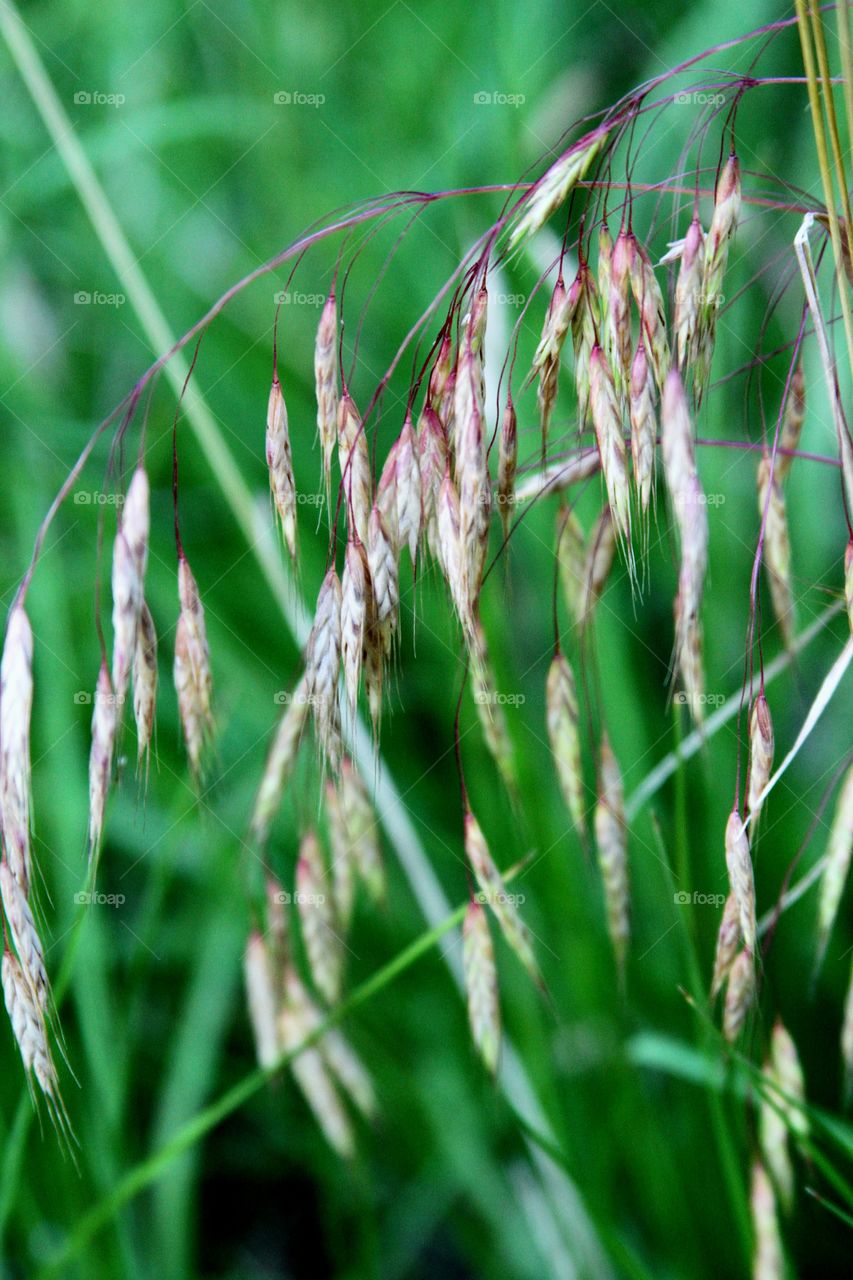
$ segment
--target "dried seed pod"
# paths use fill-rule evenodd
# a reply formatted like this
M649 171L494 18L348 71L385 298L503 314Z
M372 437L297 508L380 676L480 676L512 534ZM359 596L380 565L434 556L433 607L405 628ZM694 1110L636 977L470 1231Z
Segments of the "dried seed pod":
M541 428L543 460L546 455L550 423L557 394L561 353L570 326L572 301L566 291L562 275L560 273L550 300L540 340L533 358L531 378L538 375L539 381L537 397ZM506 408L511 409L511 400Z
M195 774L200 775L204 748L213 731L212 706L212 680L204 611L196 582L182 551L179 555L178 578L180 609L175 642L174 679L185 740L192 768Z
M22 603L16 603L9 614L0 670L0 820L6 856L12 870L25 892L29 888L31 865L30 836L31 794L30 763L30 731L33 691L32 663L33 657L33 634Z
M631 536L630 503L625 444L621 423L621 415L611 372L601 346L593 346L590 357L590 405L608 498L616 529L628 548Z
M137 560L120 528L116 535L113 548L112 573L112 585L113 607L112 613L113 635L112 682L118 706L122 705L128 688L135 650L142 600L142 583L139 573Z
M591 622L595 608L602 594L611 570L615 552L616 537L614 524L610 507L605 504L590 534L587 553L583 573L583 591L581 604L580 625L586 628Z
M853 765L846 773L838 798L829 835L825 867L820 880L817 928L817 947L816 970L822 964L846 882L853 852Z
M608 126L602 126L581 139L552 165L531 189L523 206L522 212L510 235L510 245L513 249L524 239L537 231L563 203L576 183L581 180L607 140L609 131Z
M268 402L266 426L266 455L270 487L280 525L291 558L295 563L297 556L297 525L296 514L297 502L286 406L278 375L274 374Z
M755 969L752 954L743 948L736 957L730 971L726 993L723 1017L723 1034L728 1043L734 1043L740 1034L746 1017L755 995Z
M337 436L338 392L337 369L337 326L335 293L331 290L323 307L316 336L314 360L318 435L322 452L322 462L327 505L330 505L331 462Z
M509 537L510 519L515 499L515 483L517 471L518 451L517 416L511 395L508 395L502 419L499 440L498 476L497 485L497 503L503 529L504 541Z
M758 824L762 804L761 796L770 778L774 753L774 736L772 722L767 702L762 690L754 701L750 717L750 757L748 799L747 804L751 819L753 838Z
M336 926L330 880L319 841L313 832L308 832L301 840L296 870L296 897L305 948L314 984L327 1003L333 1004L339 997L343 970L343 950Z
M18 959L8 950L4 950L2 962L2 983L6 1008L25 1070L34 1077L43 1093L60 1107L57 1072L52 1059L43 1012L35 1001Z
M469 641L470 672L474 700L486 744L510 793L515 794L517 790L517 783L513 749L502 704L499 697L489 657L485 635L480 621L475 619Z
M373 611L372 586L366 552L360 540L356 537L348 542L341 585L341 649L346 693L351 712L355 712L361 675L367 630Z
M634 479L641 511L646 517L653 488L656 438L656 420L652 380L644 343L641 337L631 366L629 388L630 392L629 401L631 429L631 449L633 464Z
M665 379L672 362L666 331L665 309L662 294L652 264L646 251L640 244L635 242L635 249L632 263L630 282L636 305L640 315L640 337L648 345L654 378L658 390L662 391Z
M800 358L792 376L782 424L779 441L780 450L777 454L775 462L776 477L781 485L791 466L794 458L781 450L796 451L799 447L800 438L805 416L805 382L802 361Z
M752 1221L755 1241L752 1269L752 1280L784 1280L786 1269L783 1249L776 1208L776 1203L772 1183L760 1161L756 1160L752 1169L750 1199Z
M717 937L710 997L712 1002L722 989L729 976L742 941L740 925L740 909L734 893L730 892L727 896Z
M342 586L333 565L325 576L318 595L314 620L307 647L306 672L308 695L314 714L318 741L323 757L330 760L333 767L337 767L338 759L339 725L338 682L342 642Z
M765 449L758 467L757 484L759 513L764 523L764 561L774 614L780 627L786 647L790 649L793 643L795 618L790 569L790 549L785 498L774 470L770 453Z
M606 733L604 732L601 745L598 796L594 817L594 822L598 859L603 881L609 933L619 972L623 975L630 933L629 912L630 897L622 777Z
M441 561L438 535L437 512L440 489L448 466L447 442L437 413L428 405L424 410L419 421L418 436L418 456L421 481L423 520L429 547L434 559Z
M309 681L307 671L302 676L287 701L266 760L262 777L255 799L250 824L251 833L257 842L262 845L266 842L271 825L280 806L283 793L292 775L310 707Z
M756 933L755 895L753 871L749 842L745 828L738 811L734 808L728 818L725 834L725 853L731 891L738 905L740 930L746 948L751 954L755 951Z
M558 511L557 541L556 550L559 576L565 602L574 624L579 626L582 620L586 586L586 570L587 562L583 529L573 510L569 507L563 507ZM609 519L609 507L605 508Z
M479 902L470 900L466 913L463 928L463 966L469 1021L473 1042L491 1075L496 1074L500 1045L500 1011L497 972L493 946L485 910Z
M419 461L419 449L410 414L407 414L402 431L397 442L396 478L396 536L400 547L407 546L412 564L416 562L422 524L422 491Z
M101 662L94 699L89 767L89 858L97 857L101 842L107 798L111 781L113 759L118 721L117 704L106 663Z
M47 1008L49 989L42 945L29 904L22 888L5 859L0 862L0 892L6 921L20 964L22 973L36 1005L43 1010Z
M514 894L508 893L504 880L492 858L480 827L469 809L464 818L465 851L480 889L478 900L490 907L507 942L531 977L540 986L541 979L532 944L532 938L518 911Z
M374 504L368 525L367 557L372 588L376 624L378 628L382 654L386 657L390 655L393 637L398 624L399 602L398 561L387 528L378 507Z
M295 1054L290 1064L293 1075L330 1146L344 1159L351 1159L355 1151L355 1138L351 1123L328 1071L320 1050L315 1047L299 1048L313 1029L311 1017L306 1008L306 1002L300 991L301 983L291 968L286 976L284 1005L279 1016L279 1040L283 1051Z
M586 840L585 792L582 768L579 726L579 711L574 677L568 661L562 653L557 653L550 666L546 686L546 723L556 772L563 798L574 825L582 839Z
M705 257L705 237L698 215L694 215L682 245L679 271L676 283L673 328L675 333L678 362L683 376L695 365L698 355L698 343Z
M269 953L264 939L258 931L254 929L249 937L244 954L244 977L249 1015L254 1037L257 1060L260 1067L266 1070L275 1066L281 1054L278 1030L278 1009L277 986Z
M158 678L157 651L157 636L150 610L143 599L139 619L133 661L133 701L137 738L137 762L148 756L152 739L155 715Z
M345 388L338 407L338 451L343 486L347 501L347 512L353 528L361 542L366 542L368 521L372 502L371 497L372 477L367 440L362 421L351 396Z

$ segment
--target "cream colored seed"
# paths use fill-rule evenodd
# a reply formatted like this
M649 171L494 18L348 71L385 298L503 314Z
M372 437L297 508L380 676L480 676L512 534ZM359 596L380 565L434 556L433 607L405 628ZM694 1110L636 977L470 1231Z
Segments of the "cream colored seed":
M362 542L350 540L347 546L344 569L341 585L341 648L345 686L350 710L354 713L357 701L363 662L367 630L370 623L373 609L372 586L366 554Z
M510 244L513 249L524 239L538 230L563 203L576 183L581 180L607 140L609 129L602 127L584 137L552 165L532 189L523 207L523 211L510 236Z
M52 1099L58 1099L58 1080L48 1041L45 1021L42 1012L34 1000L18 959L9 950L4 950L2 962L2 983L6 1008L25 1070L33 1075L45 1095Z
M755 995L755 968L752 954L743 948L735 958L729 975L723 1014L723 1034L728 1043L734 1043L742 1030L746 1017Z
M762 804L760 797L770 778L774 753L774 736L772 722L767 701L762 691L755 700L750 717L750 759L748 801L748 809L751 816L751 826L754 839Z
M630 369L630 395L629 399L631 430L631 449L635 484L641 510L644 515L648 512L654 480L654 468L656 444L656 420L651 376L644 343L640 340Z
M337 364L337 326L335 293L331 291L324 304L316 336L314 361L318 435L322 452L322 464L327 506L330 502L331 462L337 437L338 393Z
M116 701L106 663L102 662L100 669L95 693L89 766L89 848L90 858L97 856L101 843L106 805L111 779L118 718Z
M283 1050L289 1052L298 1051L290 1064L292 1073L329 1144L342 1159L350 1160L355 1151L355 1136L349 1119L319 1050L314 1046L300 1050L300 1046L310 1032L310 1023L303 1010L288 999L279 1016L279 1038Z
M33 658L33 635L24 607L17 602L9 614L0 670L0 819L6 855L12 870L25 892L29 887L31 866L30 838L31 792L30 765L30 728L33 692L32 662Z
M158 678L157 651L157 636L150 610L143 599L134 653L133 672L133 697L134 713L137 735L137 753L138 763L148 752L152 741L155 716Z
M695 365L698 353L697 343L702 285L704 273L705 237L698 216L694 216L683 242L676 286L673 328L676 336L676 347L679 365L684 375Z
M728 818L725 834L725 852L731 890L738 904L740 930L746 948L751 953L755 951L756 932L755 895L753 871L749 842L745 828L737 809L733 809Z
M621 417L612 375L604 353L600 347L594 346L590 356L590 402L593 421L609 503L617 532L624 540L626 547L630 546L631 531L630 504L625 443L621 425Z
M468 904L463 927L463 967L469 1022L473 1041L487 1069L492 1075L496 1074L500 1045L500 1011L498 989L498 979L493 946L486 913L481 904L473 900Z
M722 989L729 976L742 941L740 925L740 909L734 893L730 892L727 896L717 937L710 996L713 1001Z
M278 1009L277 986L269 953L265 941L259 932L254 931L250 934L244 954L244 976L249 1014L253 1032L258 1063L261 1068L269 1069L275 1065L280 1055L278 1028Z
M594 818L594 823L599 865L603 880L608 929L619 972L623 975L630 933L629 908L630 903L625 819L621 773L605 732L601 743L599 789Z
M7 861L3 859L0 863L0 892L6 921L20 964L23 976L38 1007L44 1010L47 1006L49 989L42 945L29 904L22 888L12 872Z
M338 405L338 447L340 467L348 514L354 530L361 541L366 541L368 520L372 503L371 496L372 479L367 439L360 416L350 395L345 391Z
M514 897L507 889L503 878L493 860L480 827L470 810L465 813L465 851L481 892L483 902L490 907L507 942L536 984L541 984L541 979L533 948L531 936L518 911Z
M412 564L416 562L423 518L422 505L422 489L419 459L418 443L412 423L411 416L407 414L402 431L397 442L396 483L396 534L400 547L407 546Z
M286 545L292 560L297 560L297 527L296 512L297 502L286 406L278 376L274 375L269 397L266 427L266 455L271 493Z
M113 638L112 681L118 707L122 705L128 688L136 644L142 600L142 583L139 573L137 561L123 533L120 529L116 535L113 548L112 577L113 608L112 612Z
M314 620L307 647L306 672L309 698L314 714L321 753L337 768L337 749L339 730L338 678L340 666L342 638L341 634L342 588L334 566L326 574L318 594Z
M554 657L549 669L546 686L546 722L556 772L563 798L575 827L582 837L586 837L585 791L582 770L579 724L579 711L574 677L568 661L561 652Z
M784 1280L786 1270L773 1186L761 1162L756 1159L752 1171L750 1200L753 1228L755 1238L752 1273L752 1280Z
M398 622L399 600L398 562L387 528L378 507L374 504L368 526L367 556L373 592L373 601L383 656L389 656Z

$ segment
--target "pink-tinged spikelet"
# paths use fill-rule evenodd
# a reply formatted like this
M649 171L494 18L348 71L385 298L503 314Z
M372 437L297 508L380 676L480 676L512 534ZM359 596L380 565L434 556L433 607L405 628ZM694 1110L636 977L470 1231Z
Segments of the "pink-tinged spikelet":
M573 301L566 291L563 279L560 273L550 300L540 340L533 358L531 377L538 375L539 383L537 395L542 441L542 457L546 456L550 423L557 395L561 352L570 326Z
M61 1109L58 1088L58 1078L51 1054L44 1015L33 996L18 959L8 949L3 952L2 967L2 982L5 1004L25 1070L34 1077L42 1092Z
M751 826L754 840L762 804L761 796L770 778L774 753L774 733L769 709L764 693L760 692L754 701L750 717L750 757L748 799L747 804L751 819Z
M286 406L281 386L276 372L273 377L268 404L266 426L266 455L270 487L277 515L291 559L295 562L297 555L297 523L296 516L297 500Z
M538 230L563 203L574 186L582 179L607 140L609 130L603 126L579 140L573 147L556 161L533 187L524 204L522 212L511 233L510 244L513 249L524 239Z
M752 1280L784 1280L786 1268L772 1182L760 1161L756 1160L753 1165L751 1178L750 1203L754 1237L754 1249L752 1265Z
M616 529L624 541L626 548L630 546L631 531L629 490L625 442L622 432L621 415L611 372L604 352L600 346L593 346L590 357L590 405L608 498Z
M582 768L579 723L579 711L574 677L568 661L562 653L557 653L549 669L546 686L546 715L547 729L559 785L574 826L582 838L586 838L586 800Z
M682 245L679 271L676 284L673 329L675 334L677 358L683 378L695 364L698 354L698 343L705 254L704 248L705 238L698 216L693 217Z
M377 628L383 658L387 658L391 653L392 642L398 623L399 601L398 561L386 524L375 503L368 524L367 556L373 591L374 621Z
M597 802L594 817L594 823L599 865L603 880L608 929L620 976L623 976L630 932L629 908L630 904L626 831L621 773L605 732L602 738Z
M337 767L340 734L338 696L337 692L342 643L342 587L336 571L333 565L325 576L318 595L314 619L307 648L306 671L308 693L315 720L318 743L323 757L329 759L333 767Z
M490 1074L496 1074L500 1045L500 1011L497 972L493 946L485 910L479 902L470 900L466 913L463 928L463 966L469 1021L473 1042Z
M717 936L713 972L710 993L711 1000L715 999L727 981L742 941L740 925L740 909L734 893L730 892L726 899L722 917Z
M327 1003L335 1003L340 993L343 965L343 949L336 925L332 886L319 840L313 832L308 832L301 840L296 870L296 900L305 948L314 984Z
M292 775L310 707L308 676L305 672L287 702L267 757L260 785L257 791L250 824L252 834L262 846L267 839L272 822L279 808L284 791Z
M479 900L491 908L506 941L536 984L541 986L541 977L533 949L532 938L519 913L514 894L508 891L502 876L493 860L479 824L469 809L465 814L464 824L465 852L480 889Z
M723 1036L730 1043L734 1043L739 1036L755 996L755 967L752 954L743 948L737 955L730 970L726 992L723 1017Z
M118 707L106 663L102 660L95 692L89 763L89 850L90 858L96 857L100 848L103 830L105 809L112 776L112 768L118 721Z
M373 607L373 597L371 580L366 552L361 542L357 539L348 541L341 585L341 648L345 686L350 710L354 713L357 701L362 669L367 631L372 619Z
M653 487L656 444L656 418L653 391L653 385L644 342L640 339L631 365L629 387L629 401L631 432L631 448L635 486L642 515L647 516Z
M741 817L735 807L729 815L725 833L725 853L731 891L738 905L740 931L746 948L751 953L755 952L756 933L755 889L752 862L748 837Z
M448 466L447 441L437 413L428 405L420 417L418 431L418 460L421 479L422 513L429 548L434 560L441 561L438 533L437 514L440 489Z
M30 758L30 731L33 691L32 661L33 657L33 635L24 607L18 602L10 611L0 668L0 819L6 856L15 875L26 893L29 887L31 866L30 841L31 797Z
M175 642L174 678L185 741L193 772L198 776L201 772L204 748L212 735L213 728L212 707L212 680L204 611L197 584L184 555L179 553L178 581L180 609Z
M345 390L338 407L338 447L340 467L348 514L354 530L362 542L366 541L369 515L372 503L371 497L372 477L367 440L360 415L349 392Z
M337 361L337 326L335 293L331 291L324 304L316 336L314 362L318 436L322 452L322 466L327 504L330 502L331 462L337 436L338 394Z
M518 446L517 415L512 398L508 395L501 423L499 442L497 489L496 498L505 541L509 534L510 520L515 499L515 484L518 460Z
M411 416L407 414L402 431L396 443L397 452L396 467L396 532L394 536L400 549L407 546L412 564L416 562L423 519L422 500L422 491L418 443L412 423Z
M140 615L133 660L133 703L137 737L137 759L139 764L148 754L153 736L158 678L157 651L157 638L153 620L147 605L143 599Z
M7 927L19 959L22 973L36 1005L43 1010L47 1010L49 989L42 945L28 901L20 884L4 858L0 863L0 892Z

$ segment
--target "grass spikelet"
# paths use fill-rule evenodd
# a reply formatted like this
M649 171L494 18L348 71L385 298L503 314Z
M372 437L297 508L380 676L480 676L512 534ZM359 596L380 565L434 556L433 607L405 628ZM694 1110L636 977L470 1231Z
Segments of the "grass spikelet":
M341 475L347 502L348 517L361 542L365 542L367 537L367 527L372 502L371 498L372 476L367 440L360 416L349 392L345 390L338 407L338 447Z
M135 470L128 487L122 511L122 530L135 562L140 583L144 582L147 565L150 528L150 488L148 478L144 468L140 465Z
M279 808L284 791L292 775L308 715L310 704L308 688L308 675L306 671L298 682L284 709L265 763L264 770L254 803L250 824L251 834L260 845L265 844L272 823Z
M605 331L608 341L607 350L616 393L621 399L626 389L630 372L632 341L630 302L631 298L631 281L638 246L634 235L623 227L620 231L613 246L609 275L609 292L601 295L607 300L608 318Z
M566 505L558 512L556 553L558 564L558 571L564 599L573 623L578 626L582 622L586 585L586 557L584 533L580 522L572 509Z
M748 952L754 953L756 940L756 917L754 880L749 841L743 822L735 807L728 817L725 833L725 854L731 892L737 903L741 936Z
M90 860L98 856L103 830L105 809L112 775L112 768L118 721L117 704L106 663L102 660L95 692L89 763L89 852Z
M376 614L375 606L372 599L370 613L365 631L364 658L363 662L364 682L375 742L379 742L383 704L383 679L385 659L385 647Z
M741 203L740 167L737 156L732 150L720 173L716 185L714 210L705 243L705 254L701 296L699 302L699 320L695 382L697 402L701 401L709 379L714 346L717 314L721 300L730 239L736 227Z
M460 364L457 379L456 415L456 479L459 496L459 537L461 549L462 585L469 615L475 612L487 552L491 499L491 490L487 464L480 393L472 385L480 378L475 360L468 351ZM460 395L460 388L472 384L470 395Z
M277 987L281 986L289 953L290 941L290 917L284 906L290 901L280 881L269 872L265 878L265 897L268 947Z
M157 638L153 618L147 605L143 599L140 613L133 658L133 705L137 736L137 763L148 757L153 736L158 679L157 648Z
M809 1122L804 1106L806 1100L805 1079L798 1053L794 1041L781 1019L776 1017L771 1037L771 1060L775 1079L783 1096L779 1100L779 1105L786 1119L788 1127L797 1138L806 1138L809 1133Z
M645 527L653 488L657 429L652 380L644 342L640 339L631 365L629 387L629 401L631 432L631 448L634 482Z
M40 1010L47 1010L49 987L42 945L29 904L22 888L12 872L7 861L3 859L0 863L0 891L6 922L20 965L22 974L33 1000Z
M815 971L819 970L824 958L846 883L853 851L853 765L846 773L837 801L828 840L826 863L820 882L817 916L817 950Z
M138 570L138 563L121 529L116 534L113 549L112 572L112 585L113 607L112 614L113 636L112 681L118 706L122 706L128 688L135 650L142 600L142 583Z
M586 628L591 623L595 608L603 592L611 570L615 553L616 537L615 528L610 507L605 504L590 534L583 573L583 591L581 605L581 625Z
M622 432L620 411L611 371L601 346L594 346L590 356L590 405L607 493L616 531L624 541L626 552L630 557L631 522L630 517L630 502L625 443Z
M397 442L396 479L396 537L400 548L407 545L412 565L416 563L423 518L422 507L422 492L418 443L412 423L411 416L407 414L403 428Z
M536 183L522 206L522 212L511 233L509 247L514 248L540 228L563 203L576 183L582 179L607 140L609 129L602 127L581 138L573 147L556 161Z
M63 1115L56 1070L51 1054L44 1015L34 998L19 961L8 949L4 949L2 964L2 982L6 1009L25 1070L35 1079L44 1095L54 1104L51 1114L60 1119Z
M430 552L435 560L441 561L437 519L438 501L442 483L448 467L447 446L444 432L437 414L431 406L427 406L420 417L418 431L418 460L421 479L422 507L422 516Z
M747 807L750 814L753 839L758 825L761 806L759 799L770 778L774 754L774 732L768 705L764 693L760 692L754 701L750 717L750 755L749 778Z
M575 362L575 378L578 401L578 421L579 431L583 429L589 417L590 393L590 359L592 350L596 342L596 326L598 322L599 304L598 292L595 281L586 262L581 258L577 275L569 291L569 307L572 318L571 323L572 342Z
M785 498L777 476L773 473L771 455L765 449L758 467L757 484L759 514L764 520L764 561L773 610L787 648L793 644L795 625L794 604L790 571L790 546Z
M853 960L852 960L845 1001L840 1042L842 1058L844 1069L844 1089L845 1097L848 1101L853 1087Z
M333 565L326 574L318 594L314 620L307 647L306 674L309 698L314 714L318 742L322 757L329 760L335 769L338 763L339 713L337 689L342 647L342 586Z
M295 1080L330 1146L343 1159L350 1160L355 1152L355 1137L352 1125L318 1047L312 1046L298 1053L290 1065ZM315 1027L307 995L292 967L286 976L284 1005L279 1016L279 1034L282 1051L294 1051Z
M266 426L266 455L270 487L277 515L291 560L295 562L297 558L297 529L296 510L297 502L286 406L278 375L274 373L268 404Z
M448 469L444 477L439 493L436 517L441 566L450 590L451 597L458 616L466 632L470 633L473 627L473 619L466 588L466 577L463 565L463 551L460 533L460 503L455 484Z
M540 420L543 460L546 456L550 423L557 395L561 353L571 322L571 304L561 273L555 285L546 314L542 334L533 359L531 377L538 375L537 402ZM509 412L511 401L506 408Z
M341 804L348 842L360 878L374 902L381 902L386 892L385 874L380 845L378 820L359 773L353 761L345 757L341 770L340 789Z
M776 1207L776 1200L771 1180L760 1160L753 1162L751 1178L750 1203L754 1237L754 1247L752 1271L752 1280L784 1280L786 1269Z
M203 751L213 732L212 705L212 681L204 612L197 585L185 556L181 553L179 557L179 571L178 576L180 611L176 632L174 670L174 678L185 741L193 772L198 776L201 772Z
M729 975L725 999L723 1017L723 1036L729 1044L734 1043L742 1030L746 1017L755 995L755 968L752 954L745 949L741 949L734 960Z
M597 801L594 817L594 824L599 865L603 881L608 930L620 977L623 981L630 930L629 910L630 898L622 777L606 733L602 737Z
M784 1117L780 1112L777 1096L774 1092L769 1099L762 1096L759 1111L759 1139L763 1162L771 1177L775 1190L784 1209L790 1212L794 1195L794 1171L788 1143L788 1128ZM765 1076L773 1079L773 1063L768 1059L764 1067Z
M845 582L844 586L845 600L846 607L851 633L853 633L853 538L851 538L846 548L844 561L845 571Z
M541 987L542 981L532 944L532 938L518 911L514 895L508 891L501 875L491 855L481 829L469 808L465 813L464 824L465 851L480 890L479 901L490 907L506 941L535 983Z
M570 664L562 653L557 653L551 663L546 681L546 724L557 777L563 798L575 827L584 843L587 839L585 792L583 777L579 727L579 710L575 682Z
M398 561L387 527L378 507L375 503L368 524L367 557L373 592L374 623L378 630L382 653L386 658L390 655L393 638L398 624L399 600Z
M348 542L341 585L341 648L345 686L350 710L354 715L361 676L367 630L373 611L372 588L366 552L357 535Z
M518 446L517 415L511 395L508 395L502 419L499 440L498 474L497 479L497 503L505 541L508 537L512 512L515 501L515 486L518 458Z
M701 297L704 274L705 248L705 237L698 214L692 220L682 244L679 270L676 282L673 325L678 363L683 378L695 366L698 354Z
M330 506L331 476L331 463L337 435L338 393L337 364L337 322L335 293L331 291L323 307L315 340L314 362L318 436L322 453L322 467L327 505Z
M607 222L603 222L599 228L597 272L597 295L594 316L600 323L602 334L606 336L611 322L610 301L610 294L612 279L612 264L614 244Z
M498 979L493 946L486 913L480 902L470 900L466 913L463 928L463 966L469 1023L474 1044L490 1074L494 1076L497 1070L501 1036Z
M643 246L635 242L630 278L631 287L640 317L640 336L647 343L655 382L658 390L662 391L665 379L671 365L671 355L667 337L664 301L650 258Z
M319 840L313 832L308 832L301 840L296 869L296 898L305 949L315 986L327 1003L333 1004L340 994L343 965L343 951L340 938L337 932L331 884Z
M717 936L712 979L710 991L710 1000L715 1000L728 978L742 941L740 925L740 909L734 893L730 892L727 896Z
M280 1055L278 1024L278 1002L277 986L270 955L264 939L256 929L250 933L244 953L244 977L249 1015L254 1037L256 1054L259 1066L267 1070L274 1066Z
M10 612L0 667L0 816L5 851L12 870L26 893L29 887L31 867L30 839L31 801L30 756L30 731L33 691L32 661L33 657L33 636L29 621L22 604L16 603Z
M331 868L336 916L344 936L349 928L354 903L357 870L338 782L328 779L325 785L325 808L331 853Z
M798 450L806 410L805 381L802 360L800 358L792 376L782 424L779 441L780 450ZM791 466L794 459L790 455L779 451L775 461L775 470L778 481L781 485Z
M437 357L430 373L427 394L427 405L443 422L445 429L449 429L449 424L442 417L452 373L455 368L452 342L449 335L445 334L442 340Z
M497 766L502 779L513 796L518 791L513 749L502 704L498 695L497 688L489 657L485 634L479 620L475 619L469 642L470 666L473 695L485 742Z
M375 505L379 510L394 546L399 552L399 539L397 509L398 498L397 481L397 462L400 440L394 442L387 456L376 488Z

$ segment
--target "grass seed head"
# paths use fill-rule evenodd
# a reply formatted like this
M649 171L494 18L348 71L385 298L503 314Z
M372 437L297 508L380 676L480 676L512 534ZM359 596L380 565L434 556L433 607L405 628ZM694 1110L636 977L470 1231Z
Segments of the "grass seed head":
M556 161L536 183L523 203L521 215L511 231L509 247L514 248L540 228L563 203L578 181L582 179L606 142L609 130L602 126L579 140L573 147Z
M266 842L271 825L279 809L284 791L292 776L310 707L308 672L301 677L287 703L275 733L255 800L250 825L252 834L261 846Z
M142 600L133 659L133 705L137 736L137 757L139 762L148 754L153 737L158 679L157 638L152 616L146 602Z
M322 311L316 336L314 360L318 436L322 453L322 466L327 502L330 503L331 462L337 435L338 393L336 300L333 290L327 298Z
M297 557L297 500L286 406L278 376L274 375L268 402L266 429L266 455L271 493L286 545L293 562Z
M373 592L367 556L361 541L357 539L348 541L341 585L341 648L345 686L350 710L355 713L363 663L366 637L373 610Z
M783 1096L779 1099L779 1105L785 1116L790 1131L798 1138L808 1137L810 1127L807 1113L804 1108L806 1100L805 1077L794 1041L781 1019L776 1017L771 1037L771 1060L774 1075Z
M768 704L762 691L754 701L750 717L750 756L748 801L753 837L757 827L761 806L760 797L770 778L774 754L774 732Z
M410 417L407 413L403 428L397 442L396 527L400 547L407 546L412 564L416 562L423 520L422 490L418 442Z
M745 949L738 952L730 970L726 992L723 1016L723 1035L728 1043L733 1044L738 1038L755 995L755 967L752 954Z
M662 391L664 382L671 363L671 355L667 336L665 310L663 296L648 254L637 242L631 268L630 284L640 317L640 334L648 346L654 378L658 390Z
M497 481L497 502L505 541L509 534L510 524L515 498L515 487L518 459L518 444L517 415L512 398L508 396L501 422L499 441L498 476Z
M740 925L740 909L734 893L730 892L727 896L717 936L713 972L710 993L711 1001L715 1000L728 978L742 941Z
M570 664L562 653L557 653L552 661L546 681L546 724L556 773L563 798L574 825L582 838L586 839L586 800L582 766L579 724L579 710L575 682Z
M281 1054L278 1029L278 1008L277 985L269 952L265 940L256 929L250 934L244 953L244 977L249 1015L254 1036L256 1053L259 1066L264 1069L269 1069L275 1065Z
M795 451L799 448L800 439L805 416L806 401L805 392L805 382L802 359L800 359L792 375L789 392L782 423L779 441L780 449ZM776 476L781 484L790 469L793 459L789 454L779 452L776 457L775 466Z
M50 1099L59 1102L58 1079L50 1049L44 1014L34 998L19 961L9 950L4 950L2 962L2 982L6 1009L25 1070L34 1077L43 1093Z
M638 344L630 370L629 400L631 431L631 446L634 480L641 511L645 517L649 508L654 481L657 426L651 375L645 347L642 339Z
M20 964L22 973L36 1005L43 1010L47 1009L49 989L42 945L28 901L22 888L5 859L0 862L0 891L6 921Z
M599 865L603 880L608 929L619 972L623 975L630 933L630 897L622 777L605 732L601 745L598 796L594 817L594 823Z
M0 815L4 847L12 870L26 893L29 887L31 870L30 829L31 814L30 733L33 691L33 636L29 621L22 604L16 603L9 614L0 670Z
M728 817L725 834L725 853L731 891L738 905L740 930L745 947L750 953L754 953L756 941L756 918L754 876L748 836L739 813L735 807Z
M790 545L785 497L774 470L770 453L765 450L759 463L757 481L759 515L764 521L764 561L773 609L786 646L790 649L794 640L795 617L790 565Z
M338 694L338 679L341 659L342 639L342 586L333 565L325 576L318 595L313 623L307 648L306 671L309 698L314 714L318 742L323 758L330 760L335 769L338 763L338 745L340 736Z
M368 526L367 558L373 591L374 622L378 629L382 653L386 658L390 655L393 638L398 624L399 600L398 561L387 527L378 507L374 504Z
M676 283L673 328L675 335L678 363L684 377L695 364L697 357L701 299L704 273L705 237L698 215L692 219L682 245L679 270Z
M490 1074L496 1075L500 1045L500 1011L497 972L493 946L486 913L480 902L472 900L468 904L463 927L463 968L469 1021L473 1042Z
M754 1247L752 1267L752 1280L784 1280L786 1268L773 1185L762 1163L757 1159L752 1166L750 1203L754 1237Z
M371 498L372 476L367 439L360 416L351 396L345 391L338 405L338 450L342 482L347 503L348 518L360 540L364 542L367 536L367 525L372 502Z
M493 860L479 824L469 809L464 819L465 852L479 887L483 900L491 909L506 941L535 983L541 986L542 982L529 930L519 914L514 897L507 889L502 876Z
M420 417L418 431L418 460L421 479L423 518L429 548L434 560L441 561L438 532L437 515L439 494L448 464L446 437L437 413L428 405Z
M590 400L592 416L608 498L616 530L628 548L631 538L630 499L625 442L622 432L621 416L612 374L603 350L598 346L594 346L590 358Z
M112 613L113 637L112 681L118 704L122 705L129 685L143 600L143 586L139 571L137 558L132 551L122 529L116 533L113 549L112 572L112 585L113 607Z
M102 662L99 672L94 700L89 763L89 842L90 858L95 857L100 849L106 804L112 777L112 769L118 721L118 707L106 663Z
M297 903L304 945L314 984L327 1003L334 1004L340 995L343 966L343 947L337 928L331 882L319 840L313 832L308 832L301 840L296 870Z
M150 529L150 488L148 478L144 468L140 465L135 470L129 485L122 510L122 531L135 561L140 582L144 582L147 565Z
M192 768L196 775L200 774L204 749L213 732L212 703L212 677L204 611L196 582L185 557L180 554L178 579L180 609L175 642L174 679L186 744Z

